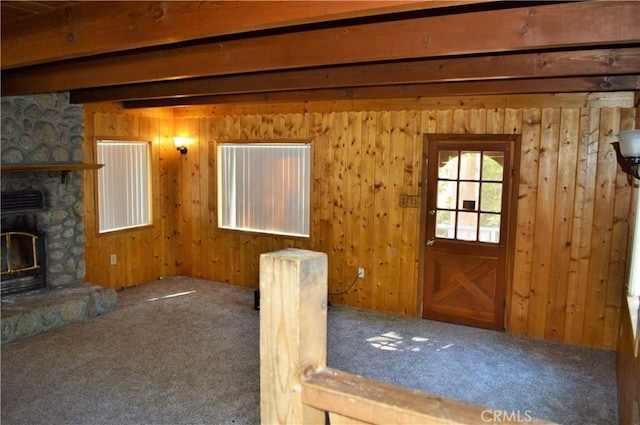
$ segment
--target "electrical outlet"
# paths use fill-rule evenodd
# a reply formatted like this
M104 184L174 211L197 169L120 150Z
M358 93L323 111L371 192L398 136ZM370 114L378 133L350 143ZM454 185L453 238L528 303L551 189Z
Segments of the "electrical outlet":
M110 265L116 265L117 263L117 258L116 254L111 254L109 258L110 262Z
M359 267L358 270L358 278L362 279L363 278L365 277L365 268L361 267Z

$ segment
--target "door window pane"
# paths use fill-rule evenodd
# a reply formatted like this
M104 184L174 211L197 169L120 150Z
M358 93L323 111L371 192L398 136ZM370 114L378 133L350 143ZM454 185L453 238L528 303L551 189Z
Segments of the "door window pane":
M490 183L482 182L481 206L481 210L485 212L501 212L502 194L502 183Z
M451 211L437 211L436 216L436 237L440 238L453 239L455 238L454 225L455 227L455 212Z
M458 173L458 151L439 151L439 165L438 178L443 179L449 179L453 180L457 179Z
M481 152L462 151L461 155L460 174L460 180L480 180L480 166Z
M500 239L500 224L501 216L498 214L494 214L480 213L480 228L479 241L484 242L499 243Z
M487 181L502 181L503 177L504 152L492 152L488 151L483 153L482 180Z
M460 187L459 202L458 209L469 211L476 211L478 208L479 202L479 190L480 184L475 182L460 182Z
M437 208L444 209L456 209L457 189L457 183L454 181L438 181L438 193Z
M474 213L464 212L458 212L457 235L457 240L466 240L473 241L477 240L478 214Z

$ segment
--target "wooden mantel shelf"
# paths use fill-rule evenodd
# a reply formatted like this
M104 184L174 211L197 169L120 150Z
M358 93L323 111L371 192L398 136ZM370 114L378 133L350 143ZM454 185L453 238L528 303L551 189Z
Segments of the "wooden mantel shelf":
M14 164L0 165L0 172L5 173L32 172L43 172L60 171L62 172L61 179L62 184L66 183L69 172L77 170L95 170L103 167L105 164L85 163L57 163L53 164L50 163L46 164Z
M16 164L0 165L0 172L38 172L61 171L70 171L79 170L98 169L104 166L103 164L85 163L60 163L56 164Z

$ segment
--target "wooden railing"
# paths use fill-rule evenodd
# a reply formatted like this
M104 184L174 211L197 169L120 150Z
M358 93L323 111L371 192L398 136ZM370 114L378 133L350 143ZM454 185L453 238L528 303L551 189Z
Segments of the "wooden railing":
M331 424L467 424L490 423L548 423L518 412L503 412L373 380L326 367L327 339L327 258L325 254L306 250L289 249L262 255L260 261L260 296L261 424L325 424L327 413Z

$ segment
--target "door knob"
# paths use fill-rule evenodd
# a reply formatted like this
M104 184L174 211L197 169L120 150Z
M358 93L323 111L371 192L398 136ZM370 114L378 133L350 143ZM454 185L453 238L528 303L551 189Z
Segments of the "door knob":
M427 239L426 244L428 246L433 246L435 243L435 238L432 237Z

